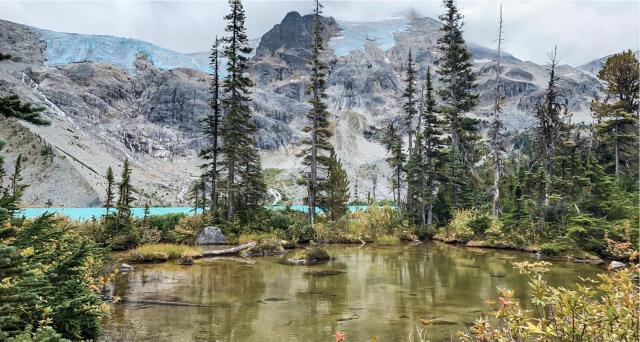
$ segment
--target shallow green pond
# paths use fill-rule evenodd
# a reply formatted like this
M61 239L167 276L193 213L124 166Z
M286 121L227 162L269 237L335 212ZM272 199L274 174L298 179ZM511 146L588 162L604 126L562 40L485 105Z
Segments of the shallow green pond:
M374 336L380 341L406 341L411 330L420 325L419 318L435 318L434 325L428 328L428 337L433 341L448 340L485 311L484 301L495 297L497 286L514 289L522 301L527 297L527 279L511 267L513 262L531 258L527 254L490 250L465 248L431 242L413 246L408 245L391 247L327 246L333 260L327 264L306 267L280 265L276 257L245 259L234 258L202 259L192 266L183 266L172 263L135 266L135 272L120 275L116 282L116 292L125 302L115 306L112 316L105 320L105 339L123 341L335 341L333 335L337 330L346 333L346 341L369 341ZM571 287L582 277L592 277L603 270L595 266L565 263L555 263L547 277L552 284ZM170 302L186 304L182 306L166 305Z

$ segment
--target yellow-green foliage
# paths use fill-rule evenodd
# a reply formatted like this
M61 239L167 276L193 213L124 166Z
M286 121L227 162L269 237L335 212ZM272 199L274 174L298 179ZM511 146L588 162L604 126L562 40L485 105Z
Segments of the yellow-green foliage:
M474 231L469 225L473 220L477 213L476 210L470 209L468 210L458 210L454 213L454 217L448 225L443 228L441 228L435 236L435 238L447 241L467 242L474 238Z
M238 243L242 244L250 242L254 242L261 243L273 240L283 240L275 233L248 233L246 234L241 234L238 238Z
M531 303L535 309L525 311L518 302L512 290L498 289L499 300L488 302L494 306L494 311L489 315L492 319L479 318L468 331L459 333L462 341L620 341L640 341L640 293L637 289L637 280L640 275L640 267L636 265L616 272L600 274L597 280L578 285L576 289L557 288L549 285L542 277L550 263L546 262L524 262L515 264L522 274L529 276L532 296Z
M140 246L128 252L125 259L130 262L158 262L181 258L182 257L198 257L202 255L202 249L199 247L194 247L186 245L181 245L161 243L159 244L151 244Z
M185 244L192 244L195 242L195 238L198 233L203 230L206 225L207 217L202 214L195 214L182 217L178 222L178 223L173 230L167 233L167 240L171 242Z
M396 245L400 243L400 239L398 236L394 235L383 234L376 237L375 243L381 245Z
M334 242L351 242L355 243L376 241L378 236L383 235L391 235L399 238L413 236L415 228L395 209L388 206L381 207L375 206L371 206L365 210L347 214L336 222L320 223L315 225L316 238L321 241Z

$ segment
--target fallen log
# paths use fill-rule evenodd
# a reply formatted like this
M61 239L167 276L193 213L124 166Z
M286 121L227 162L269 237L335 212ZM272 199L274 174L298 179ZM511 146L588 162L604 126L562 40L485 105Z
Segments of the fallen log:
M250 242L248 243L239 245L231 248L219 250L208 250L203 252L202 255L203 257L207 257L223 255L236 254L241 251L252 247L256 246L256 242Z

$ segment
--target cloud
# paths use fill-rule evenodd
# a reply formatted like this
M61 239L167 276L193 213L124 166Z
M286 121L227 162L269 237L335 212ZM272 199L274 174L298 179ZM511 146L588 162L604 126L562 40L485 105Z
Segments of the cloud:
M111 35L136 38L181 52L194 52L206 50L216 34L224 34L224 24L222 18L228 9L227 1L0 1L0 18L38 27L58 31ZM545 64L548 52L557 44L562 62L575 65L625 49L638 49L640 38L640 1L539 1L503 0L503 6L506 40L504 49L523 59ZM339 20L352 21L378 20L399 15L415 15L437 17L442 11L441 1L350 0L346 1L324 1L324 15L332 16ZM287 12L294 10L308 14L313 6L311 0L266 1L244 1L247 17L247 28L250 37L257 38L281 20ZM499 2L460 0L459 5L465 17L465 39L490 47L494 46L499 7Z

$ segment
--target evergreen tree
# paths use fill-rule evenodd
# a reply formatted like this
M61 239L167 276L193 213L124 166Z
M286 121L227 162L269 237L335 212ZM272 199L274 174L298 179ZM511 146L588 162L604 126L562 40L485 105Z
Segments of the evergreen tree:
M325 100L327 96L325 92L326 86L326 63L321 59L325 48L322 36L323 26L320 15L322 6L319 0L315 0L313 34L309 64L311 68L310 83L308 90L310 95L309 101L311 108L306 116L310 123L303 129L309 136L304 142L306 146L302 153L304 157L303 163L308 169L304 176L303 181L307 188L308 195L307 199L309 210L309 217L312 224L315 220L317 199L322 195L319 190L326 179L329 165L329 156L333 148L329 140L332 135L329 123L329 114Z
M189 193L190 194L190 198L193 204L193 212L196 213L200 210L204 212L206 205L206 183L205 179L201 177L192 183Z
M424 156L424 188L421 194L423 208L421 210L421 217L422 233L431 234L434 232L433 225L433 211L434 203L437 198L438 185L445 178L441 170L445 163L444 144L442 137L444 132L443 127L443 121L439 119L436 110L436 103L430 70L428 67L426 78L426 90L423 109L421 114L423 127L422 130L422 136Z
M401 203L401 191L403 175L405 166L406 156L403 150L402 136L400 134L397 121L393 120L388 124L384 133L384 143L385 143L388 155L386 161L393 171L393 174L391 178L392 188L394 195L394 199L399 206Z
M242 197L249 197L256 199L244 207L248 209L255 209L258 203L263 199L265 186L255 136L257 132L257 128L253 120L251 110L249 106L251 81L245 74L249 66L249 59L248 54L253 50L249 45L244 24L245 20L245 13L240 0L229 0L231 12L223 18L227 21L226 31L229 35L222 40L225 45L223 54L227 59L227 75L222 83L222 87L225 95L221 101L221 107L226 113L222 120L221 135L222 140L221 153L223 165L227 174L227 220L234 216L235 208L241 205ZM246 187L258 185L255 189Z
M560 100L560 91L557 87L557 83L559 79L555 72L557 64L557 48L550 56L549 73L549 80L544 99L536 105L534 115L537 120L534 139L536 148L534 160L533 170L537 176L537 196L538 218L539 222L538 227L541 231L544 227L546 218L546 211L549 206L549 201L552 190L552 183L555 176L554 171L554 161L560 148L563 143L563 138L561 133L566 132L567 128L564 121L567 114L566 107Z
M11 117L38 125L50 125L49 121L41 117L41 112L45 109L41 107L35 107L28 103L22 103L17 95L12 95L4 97L0 97L0 114L7 118Z
M479 138L479 121L463 115L474 108L478 100L478 95L471 94L475 86L476 77L472 69L473 65L472 56L465 44L462 33L463 17L459 12L454 0L443 0L446 12L438 17L443 24L441 28L442 35L438 40L438 48L441 54L438 71L442 84L442 88L438 93L443 102L440 112L445 115L448 127L449 151L449 190L454 208L466 208L473 205L473 186L476 182L473 167L479 158L476 145Z
M121 175L121 180L118 185L119 191L119 197L116 206L117 211L117 215L119 223L127 223L130 221L131 213L131 204L135 199L133 196L133 188L131 184L131 170L128 159L125 159Z
M13 173L10 177L11 187L11 195L15 196L23 191L24 187L20 184L23 180L22 175L23 166L22 165L22 159L23 159L21 154L19 154L16 159L14 163L14 168Z
M505 148L503 142L503 125L500 116L504 100L501 76L501 51L503 27L502 12L502 4L500 10L498 37L498 43L496 65L496 71L494 101L493 116L489 131L491 160L493 175L493 183L490 190L492 198L492 215L494 220L498 219L501 213L500 192L501 178L503 171L503 162L502 160Z
M411 49L409 50L406 73L407 73L405 82L406 84L404 92L402 96L404 100L403 108L405 113L405 127L408 137L408 154L411 155L413 147L413 139L416 134L416 127L414 122L418 113L416 97L416 71L413 62Z
M593 100L592 105L592 110L598 123L596 127L598 140L604 144L608 151L612 151L615 177L619 179L621 174L627 174L630 179L637 180L638 170L638 140L639 122L638 117L640 73L639 63L634 53L630 50L609 57L597 76L604 82L603 90L606 97L601 101Z
M340 161L332 149L329 159L329 167L326 182L323 183L323 195L320 199L321 208L326 212L332 221L335 221L347 213L350 196L349 190L350 186L347 174Z
M108 217L110 209L113 207L114 195L114 186L115 184L113 171L111 167L107 168L106 178L107 182L106 193L106 198L105 202L106 214Z
M221 119L220 100L220 81L219 77L220 59L220 40L216 37L211 50L210 61L210 66L212 70L210 90L211 95L210 106L210 112L203 121L204 127L204 135L206 139L206 147L200 150L199 156L206 161L201 167L203 174L210 180L210 192L209 197L210 205L210 210L214 216L218 209L218 196L220 153L220 144L219 140Z
M424 149L422 137L422 134L417 134L415 140L415 145L409 155L406 165L407 199L406 207L407 211L405 214L409 216L419 223L421 232L425 231L426 222L422 218L426 218L424 202L423 203L424 192L426 188Z
M407 154L409 158L407 165L407 195L406 204L409 211L413 211L414 192L416 184L420 177L418 176L422 159L421 152L417 154L413 153L414 145L413 147L414 139L417 133L415 124L415 120L418 113L416 97L416 79L415 70L413 62L411 49L408 54L407 69L407 77L405 81L406 85L402 96L405 100L403 107L405 114L405 127L408 137L408 145ZM415 172L410 177L409 172ZM413 163L409 164L413 157Z

